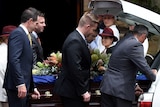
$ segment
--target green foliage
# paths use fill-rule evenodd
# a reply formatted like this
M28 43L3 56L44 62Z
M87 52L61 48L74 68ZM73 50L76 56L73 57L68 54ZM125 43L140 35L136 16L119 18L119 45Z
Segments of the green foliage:
M32 74L35 75L49 75L58 74L60 71L62 57L62 53L59 51L55 52L52 52L48 58L47 56L47 59L42 62L37 62L36 65L35 64L32 70Z
M32 70L32 74L35 75L50 75L54 74L55 71L56 73L57 68L56 70L56 66L49 66L48 64L41 62L37 62L36 66L35 64L34 67Z
M91 79L97 76L103 75L106 70L108 66L108 64L111 54L102 53L102 55L98 49L93 49L95 50L91 50L91 57L92 61L91 68L91 74L90 72L91 76Z

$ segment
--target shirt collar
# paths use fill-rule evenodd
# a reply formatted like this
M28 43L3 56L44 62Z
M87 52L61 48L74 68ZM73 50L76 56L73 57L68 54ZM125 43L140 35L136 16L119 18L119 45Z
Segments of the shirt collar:
M81 31L80 32L78 28L75 29L80 33L80 34L85 41L85 37Z
M25 32L28 36L29 33L26 27L22 24L18 25L23 28L22 29L25 31Z

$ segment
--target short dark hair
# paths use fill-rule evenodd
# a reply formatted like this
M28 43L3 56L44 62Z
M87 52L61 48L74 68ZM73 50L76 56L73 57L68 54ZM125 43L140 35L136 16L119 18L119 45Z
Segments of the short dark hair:
M40 11L39 12L39 16L41 17L45 17L45 13L44 13Z
M39 12L36 8L30 7L26 9L25 9L22 14L21 17L21 23L23 23L27 21L31 18L34 20L32 21L37 21L37 17L40 15L40 10Z
M136 34L141 35L142 34L146 34L147 37L148 35L148 28L144 25L138 24L140 25L136 25L134 28L133 33Z

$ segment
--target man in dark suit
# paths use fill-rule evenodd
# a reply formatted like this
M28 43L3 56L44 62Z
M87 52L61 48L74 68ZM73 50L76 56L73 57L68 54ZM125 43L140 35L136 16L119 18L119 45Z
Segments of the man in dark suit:
M21 16L21 23L18 28L17 28L13 31L11 33L9 37L8 44L8 58L7 69L5 75L3 87L5 88L7 93L9 105L9 107L28 107L28 96L27 96L30 92L35 94L36 96L34 97L39 98L40 98L40 96L39 92L34 86L32 74L32 70L33 56L31 45L32 45L31 39L28 35L30 31L31 32L35 29L37 18L39 14L39 11L36 9L31 7L26 9L25 9Z
M108 63L108 68L105 73L101 82L100 88L101 94L101 107L132 107L132 101L136 100L135 99L135 89L136 75L138 70L139 70L144 74L148 77L147 78L153 81L155 80L157 72L157 70L151 69L147 63L145 59L144 54L143 46L142 44L147 37L148 33L148 28L143 25L136 25L133 31L133 34L131 33L118 42L110 58L109 65Z
M78 27L71 33L69 35L66 39L63 45L62 50L62 67L61 72L56 81L54 88L54 92L59 95L60 95L64 107L86 107L86 106L90 100L91 95L89 91L90 71L91 61L91 57L89 49L87 46L91 41L93 41L98 33L97 31L98 23L98 17L96 17L93 13L87 12L81 17L81 18L79 22Z
M43 62L44 58L43 53L43 49L41 43L40 38L38 34L44 31L44 27L46 26L45 21L45 17L43 13L41 12L39 16L38 17L35 30L31 33L32 41L33 56L33 65L37 65L35 64L40 61L41 62Z

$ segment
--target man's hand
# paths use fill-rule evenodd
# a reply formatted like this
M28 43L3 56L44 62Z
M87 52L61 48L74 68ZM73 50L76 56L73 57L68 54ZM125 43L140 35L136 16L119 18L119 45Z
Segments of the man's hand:
M152 69L152 71L156 76L158 71L156 69Z
M27 93L27 90L25 85L22 85L17 87L18 89L18 96L19 98L23 98L26 97Z
M40 99L40 94L38 90L37 89L36 87L34 90L34 93L31 94L32 99Z
M135 88L135 94L136 96L140 96L143 92L143 88L142 90L138 84L137 84Z
M91 97L91 94L88 92L87 92L82 95L83 97L83 101L85 102L89 102Z

